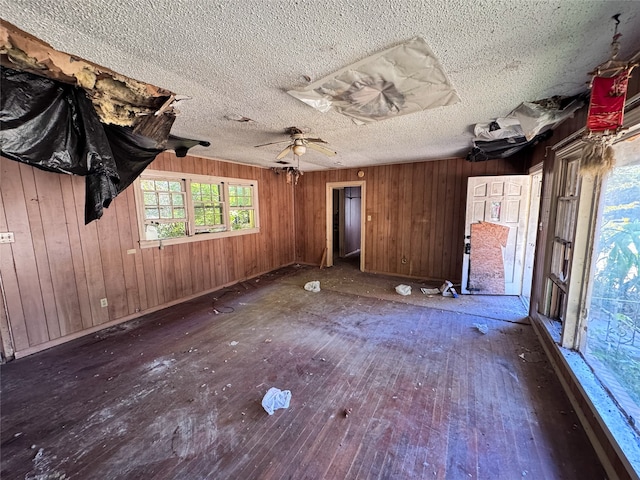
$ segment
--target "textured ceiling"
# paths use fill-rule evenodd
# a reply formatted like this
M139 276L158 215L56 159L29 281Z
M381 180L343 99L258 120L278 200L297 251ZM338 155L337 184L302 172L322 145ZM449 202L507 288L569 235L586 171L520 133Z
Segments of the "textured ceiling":
M463 156L470 150L473 126L507 114L520 103L558 95L572 95L585 90L589 71L609 57L614 25L612 14L621 13L622 48L619 59L626 59L640 47L640 1L547 0L543 1L494 0L368 1L243 0L239 1L184 0L0 0L2 19L62 50L86 59L120 73L189 97L177 107L180 112L171 132L177 135L211 141L211 147L194 147L190 152L194 155L272 167L276 156L286 144L255 148L259 144L287 139L284 129L295 125L328 142L338 155L330 158L311 150L300 159L301 170L353 167ZM323 114L287 94L287 90L298 89L363 58L417 36L424 38L440 61L462 102L362 126L333 111ZM251 122L234 121L242 117L251 118Z

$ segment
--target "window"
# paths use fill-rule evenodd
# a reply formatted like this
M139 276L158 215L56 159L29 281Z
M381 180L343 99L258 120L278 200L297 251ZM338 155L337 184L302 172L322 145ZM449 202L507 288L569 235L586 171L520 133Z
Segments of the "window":
M546 286L540 312L560 324L560 346L578 351L636 429L640 418L640 136L630 134L613 145L615 165L607 175L580 175L578 169L582 143L576 142L558 151L553 176L555 180L554 199L551 209L555 214L547 244L550 254L546 259ZM640 122L640 109L633 116Z
M147 171L139 178L136 199L138 208L142 247L153 246L242 234L257 233L259 230L257 208L257 181L155 171Z
M567 286L569 278L575 231L577 207L578 203L579 185L578 171L579 167L579 156L573 155L568 158L558 161L555 174L558 179L556 205L556 218L551 246L552 255L547 284L547 293L545 303L546 307L544 313L551 318L562 321L564 314L566 303Z
M555 146L554 169L545 175L546 183L541 211L547 227L543 271L535 294L540 297L536 310L530 312L546 329L550 339L558 345L557 353L564 358L562 369L569 368L571 375L568 388L583 406L586 422L592 427L605 428L605 434L598 436L603 448L615 450L622 462L629 462L626 468L640 470L640 445L638 441L640 413L640 137L640 106L625 112L625 126L613 147L616 166L607 174L579 174L571 164L581 156L582 142L576 139L580 131Z
M616 146L616 165L604 180L598 212L598 226L595 233L595 246L592 267L592 278L590 299L588 306L586 337L579 348L597 376L610 392L627 415L635 420L636 429L640 418L640 138ZM625 147L630 155L623 154Z
M239 185L229 185L229 198L231 225L233 230L238 230L250 228L254 228L255 224L253 205L253 196L251 187Z
M147 240L153 240L161 238L173 238L187 235L187 228L186 201L183 181L156 179L144 179L140 182L143 195L144 208L145 235Z
M224 183L211 183L191 182L191 192L194 209L194 224L196 233L213 232L221 232L227 229L225 221L223 198L222 194L224 187Z

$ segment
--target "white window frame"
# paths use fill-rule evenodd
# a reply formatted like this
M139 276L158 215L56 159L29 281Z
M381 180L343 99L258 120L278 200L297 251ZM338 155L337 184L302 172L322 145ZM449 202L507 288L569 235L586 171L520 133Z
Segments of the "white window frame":
M259 218L259 193L257 180L233 178L156 170L145 170L143 174L138 177L134 183L137 218L139 230L139 243L141 248L161 247L169 245L227 237L259 233L260 229ZM144 200L141 181L146 179L156 180L180 181L184 188L184 194L186 201L186 235L172 238L146 240L146 224ZM223 187L221 202L223 209L225 231L198 233L195 224L195 210L191 192L191 183L198 183L217 184ZM243 210L253 210L254 220L254 227L235 230L232 229L230 217L230 208L228 202L230 185L252 188L252 206L239 208Z

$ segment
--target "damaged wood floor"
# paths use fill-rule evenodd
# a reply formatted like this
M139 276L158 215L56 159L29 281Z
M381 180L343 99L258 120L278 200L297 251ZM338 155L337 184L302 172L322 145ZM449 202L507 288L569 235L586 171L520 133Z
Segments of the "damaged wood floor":
M1 366L1 478L6 479L448 479L604 479L605 475L529 325L386 299L365 292L392 291L398 280L335 268L323 270L293 266ZM291 405L269 417L260 404L264 393L272 386L292 391ZM315 293L303 291L304 282L320 278L323 291ZM488 332L483 335L474 324L487 325ZM349 289L330 287L350 282Z

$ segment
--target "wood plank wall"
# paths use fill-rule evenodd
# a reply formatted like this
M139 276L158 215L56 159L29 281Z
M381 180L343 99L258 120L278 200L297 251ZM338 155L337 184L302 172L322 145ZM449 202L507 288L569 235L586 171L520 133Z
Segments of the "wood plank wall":
M325 247L326 227L326 183L366 180L365 216L371 215L371 221L365 221L365 271L428 279L461 281L467 178L474 176L519 174L525 172L526 161L521 158L511 159L472 163L460 158L361 168L366 175L361 179L357 176L358 168L304 173L295 189L296 219L296 260L303 263L319 264ZM402 263L403 256L407 258L407 263Z
M273 270L294 261L293 187L269 170L189 156L181 158L165 151L152 163L151 169L251 179L258 180L261 233L167 246L162 250L151 248L140 249L133 186L117 197L100 220L84 226L84 178L46 172L4 158L0 158L0 231L15 232L15 244L0 244L0 278L6 301L6 310L16 352L27 354L107 325L157 309L165 305ZM100 298L108 298L108 308L100 308ZM136 254L127 254L133 248Z

